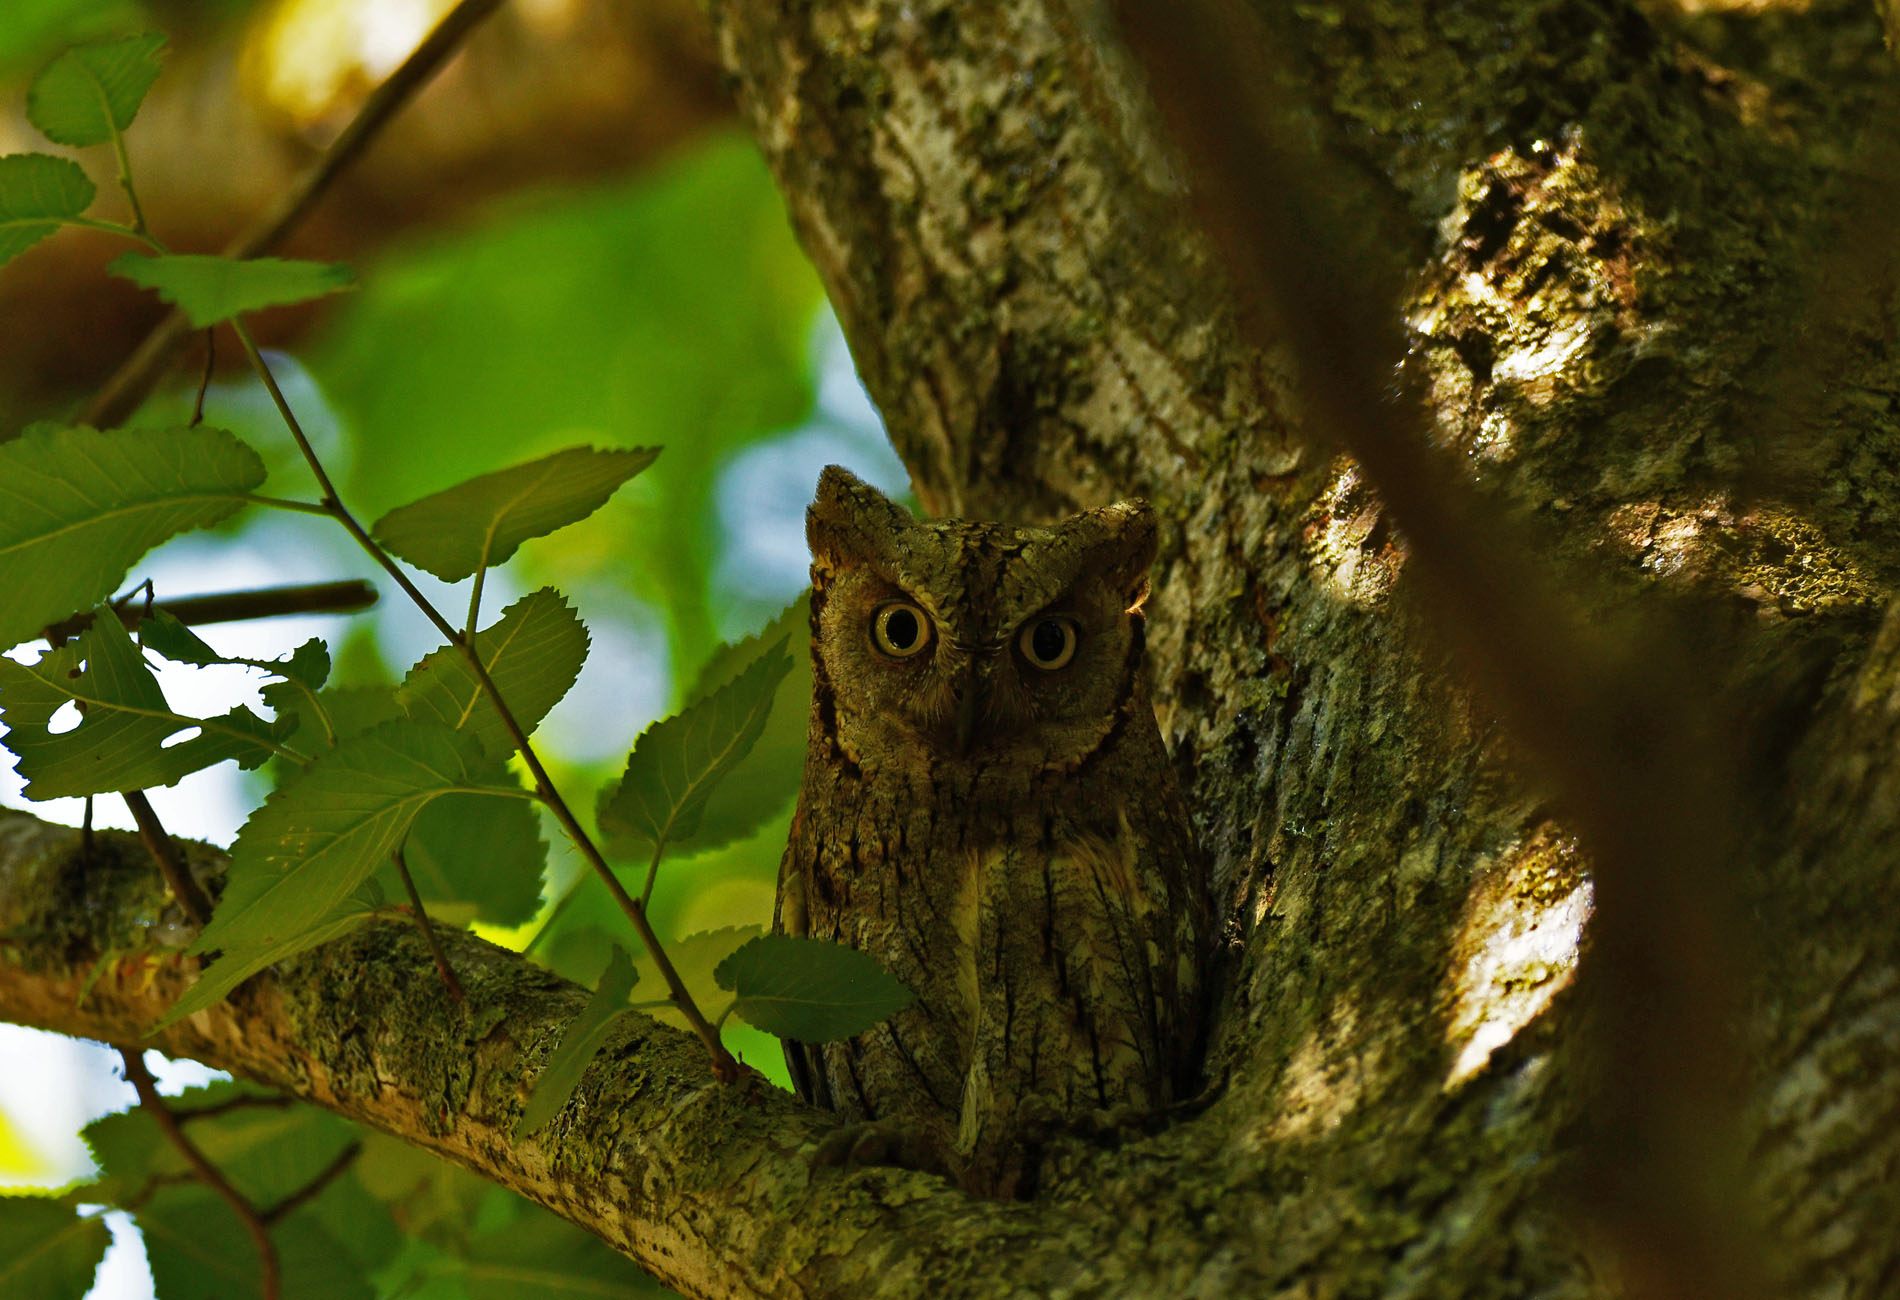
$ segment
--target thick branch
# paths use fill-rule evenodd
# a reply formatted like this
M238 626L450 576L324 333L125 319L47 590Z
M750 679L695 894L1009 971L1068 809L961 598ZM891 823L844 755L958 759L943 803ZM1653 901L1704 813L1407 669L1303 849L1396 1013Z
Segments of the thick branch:
M468 995L452 1003L435 977L427 949L406 921L380 921L248 984L235 998L147 1040L145 1031L187 984L198 961L176 954L189 932L165 902L137 841L121 834L98 835L89 865L80 858L77 832L7 811L0 814L0 1020L186 1056L325 1107L456 1161L591 1230L672 1286L691 1296L930 1294L937 1296L1037 1296L1120 1273L1132 1293L1149 1284L1138 1250L1117 1249L1122 1218L1105 1208L1032 1209L971 1200L939 1178L896 1170L815 1170L806 1157L831 1121L767 1085L723 1086L710 1076L702 1047L686 1035L635 1015L608 1045L567 1108L533 1138L516 1143L511 1136L537 1071L587 994L518 956L464 934L443 934ZM113 963L81 1001L88 974L108 949ZM216 852L192 845L201 866L218 867Z

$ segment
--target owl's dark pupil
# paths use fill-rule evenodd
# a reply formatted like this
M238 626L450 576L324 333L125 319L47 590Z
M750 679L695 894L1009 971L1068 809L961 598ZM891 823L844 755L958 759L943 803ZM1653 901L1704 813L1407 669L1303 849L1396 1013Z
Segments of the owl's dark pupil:
M1067 644L1066 631L1062 624L1054 620L1043 620L1034 630L1031 637L1031 648L1035 659L1045 663L1056 660L1062 656Z
M916 642L921 630L917 617L911 610L901 608L892 611L886 616L885 625L886 639L892 648L900 651L910 649Z

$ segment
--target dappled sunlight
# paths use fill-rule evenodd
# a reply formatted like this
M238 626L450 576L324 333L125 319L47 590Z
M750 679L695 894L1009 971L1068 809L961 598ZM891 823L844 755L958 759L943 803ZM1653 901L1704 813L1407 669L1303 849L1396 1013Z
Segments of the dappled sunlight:
M366 87L375 84L401 63L453 4L452 0L287 0L256 28L245 54L246 71L261 89L265 102L304 125L316 123L354 102Z
M1250 1148L1257 1149L1272 1144L1318 1138L1338 1128L1359 1106L1379 1065L1379 1056L1358 1044L1359 1013L1355 1004L1342 1000L1331 1007L1324 1022L1310 1029L1294 1050L1279 1078L1272 1109L1242 1139Z
M1448 1091L1459 1087L1483 1069L1493 1053L1539 1016L1574 976L1581 937L1592 908L1592 885L1583 872L1574 843L1547 822L1501 863L1481 873L1467 901L1465 917L1452 951L1449 991L1452 1007L1445 1035L1455 1054L1445 1085Z
M1334 463L1334 477L1315 504L1302 531L1306 554L1330 595L1355 608L1375 608L1384 603L1403 565L1403 553L1393 541L1383 518L1383 504L1365 481L1357 464L1343 456Z

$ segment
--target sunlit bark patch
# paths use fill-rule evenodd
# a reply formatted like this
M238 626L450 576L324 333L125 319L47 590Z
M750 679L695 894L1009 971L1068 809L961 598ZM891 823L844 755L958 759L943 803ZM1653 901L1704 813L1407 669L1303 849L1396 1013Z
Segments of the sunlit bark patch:
M1360 1022L1356 1007L1347 1000L1333 1007L1325 1022L1310 1030L1295 1049L1282 1074L1274 1099L1273 1112L1253 1131L1254 1146L1315 1138L1339 1127L1358 1106L1368 1090L1371 1077L1381 1072L1376 1051L1369 1057L1362 1045L1354 1042Z
M1502 862L1478 879L1468 900L1449 975L1450 1014L1446 1033L1454 1058L1444 1086L1453 1090L1481 1071L1492 1055L1539 1015L1573 978L1581 935L1592 909L1592 883L1583 875L1575 844L1547 822Z

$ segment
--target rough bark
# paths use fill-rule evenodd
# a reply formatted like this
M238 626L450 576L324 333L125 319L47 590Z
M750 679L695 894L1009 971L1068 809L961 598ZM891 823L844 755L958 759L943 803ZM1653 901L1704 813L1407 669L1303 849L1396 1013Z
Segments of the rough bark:
M1587 853L1446 664L1406 583L1406 547L1353 465L1305 445L1281 360L1245 348L1220 274L1178 212L1178 176L1095 9L1061 0L962 6L943 0L712 0L723 56L927 507L1032 520L1142 492L1166 520L1150 643L1158 708L1213 860L1228 947L1205 1112L1158 1137L1107 1150L1077 1145L1032 1205L974 1202L914 1174L810 1172L798 1151L822 1122L783 1097L719 1093L677 1034L633 1027L563 1128L519 1149L506 1143L524 1070L580 995L472 939L456 957L473 994L459 1020L436 1004L418 940L387 926L323 950L160 1045L267 1080L428 1145L556 1206L692 1294L1595 1295L1642 1287L1644 1260L1592 1254L1566 1178L1578 1147L1588 1003L1570 981L1591 904ZM1890 922L1900 898L1900 612L1880 617L1900 563L1891 277L1872 265L1791 371L1768 367L1805 294L1807 252L1822 241L1885 65L1875 17L1844 3L1687 22L1611 0L1530 0L1512 5L1261 4L1341 172L1403 216L1387 245L1412 266L1410 376L1429 390L1441 438L1496 500L1547 533L1555 557L1613 579L1593 616L1661 597L1680 605L1685 639L1721 647L1759 794L1731 884L1756 929L1747 1002L1747 1165L1777 1276L1797 1295L1879 1296L1900 1287L1900 933ZM0 860L0 1015L73 1032L123 1037L148 1022L181 974L107 983L76 1010L73 993L148 876L81 867L16 818ZM1785 409L1772 389L1788 377L1815 380Z

